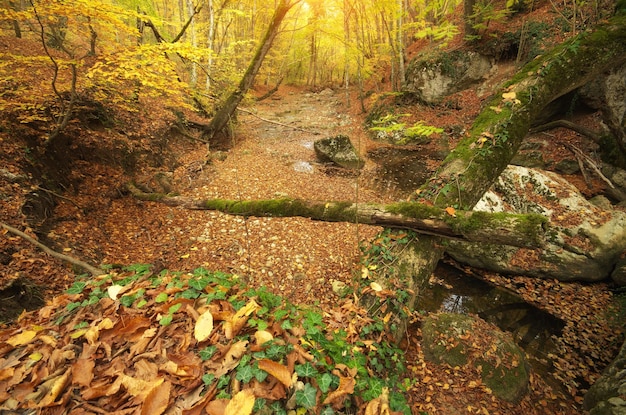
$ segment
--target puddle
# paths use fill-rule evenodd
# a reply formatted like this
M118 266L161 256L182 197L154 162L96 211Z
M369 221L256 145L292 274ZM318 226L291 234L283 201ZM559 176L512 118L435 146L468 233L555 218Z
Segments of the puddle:
M431 168L429 168L429 160L434 159L438 160L442 159L442 154L436 154L431 151L424 149L397 147L381 147L367 153L368 157L378 165L377 174L384 183L393 184L396 189L401 192L412 192L427 180L432 174Z
M309 162L305 161L297 161L293 163L293 169L297 172L307 173L311 174L314 173L314 168Z
M508 291L491 285L467 274L448 264L440 263L435 272L435 276L427 287L423 288L418 301L419 309L432 312L440 311L467 314L474 314L506 331L510 332L519 346L523 348L530 357L530 362L536 372L543 375L552 371L548 354L556 351L556 347L553 341L554 336L560 336L565 323L560 319L526 302L521 298Z

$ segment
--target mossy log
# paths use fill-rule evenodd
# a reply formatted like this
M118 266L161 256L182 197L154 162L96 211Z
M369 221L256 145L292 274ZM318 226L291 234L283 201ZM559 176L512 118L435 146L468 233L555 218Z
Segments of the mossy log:
M299 199L282 199L241 201L217 199L207 200L197 200L158 193L146 193L131 184L126 187L137 199L156 202L198 210L215 210L234 215L262 217L304 217L316 220L335 222L349 222L395 228L410 229L420 233L468 241L497 243L519 247L536 248L544 246L548 225L547 217L536 214L522 214L492 213L443 209L411 202L404 202L385 205L370 203L359 204L348 202L315 202Z

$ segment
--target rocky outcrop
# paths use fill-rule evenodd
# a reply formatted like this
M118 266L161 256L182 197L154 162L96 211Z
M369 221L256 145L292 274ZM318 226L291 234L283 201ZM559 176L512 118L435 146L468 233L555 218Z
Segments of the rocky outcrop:
M348 137L344 135L337 135L339 136L330 137L314 141L314 149L318 159L322 162L332 162L342 167L350 169L359 169L363 167L364 162L358 154L355 148Z
M597 78L580 89L580 95L586 104L593 108L601 111L605 122L608 128L616 140L620 141L622 146L626 145L626 64L622 64L621 66L617 66L603 76Z
M543 248L533 250L500 245L467 243L456 241L447 242L447 252L458 261L477 267L497 271L546 278L553 278L563 281L596 281L608 278L626 247L626 213L620 210L595 205L583 197L574 186L555 173L516 166L508 166L496 183L475 206L474 210L495 212L540 213L550 218L549 240Z
M517 402L524 396L528 389L530 375L529 366L525 358L525 354L515 343L512 338L479 318L460 314L448 313L430 314L422 323L422 346L426 360L437 363L445 363L451 366L457 366L472 365L479 373L483 384L490 388L496 397L511 402Z
M624 343L616 359L607 368L603 374L589 390L586 394L584 400L584 408L588 411L590 415L626 415L626 343Z
M437 104L445 97L459 91L463 90L484 79L492 68L492 62L486 57L475 52L458 50L451 52L441 51L434 54L420 55L409 63L406 72L406 81L401 90L413 94L423 102L427 104Z

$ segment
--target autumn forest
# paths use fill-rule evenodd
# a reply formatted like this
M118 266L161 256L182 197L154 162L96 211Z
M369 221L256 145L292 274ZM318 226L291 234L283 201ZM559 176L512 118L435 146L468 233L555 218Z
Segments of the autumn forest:
M626 5L619 0L0 0L0 414L355 414L378 415L407 414L621 414L626 403L624 380L626 295Z

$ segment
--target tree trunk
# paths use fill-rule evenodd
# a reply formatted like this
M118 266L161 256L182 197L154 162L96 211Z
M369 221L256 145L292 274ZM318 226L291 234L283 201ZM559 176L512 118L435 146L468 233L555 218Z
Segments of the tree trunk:
M274 14L271 22L254 56L240 82L238 86L222 104L210 123L207 128L207 134L210 141L214 140L218 134L223 134L231 119L237 107L247 92L251 87L265 57L269 51L275 38L278 34L281 23L287 13L299 0L281 0Z
M403 202L386 205L374 204L357 204L349 202L315 202L297 199L286 199L239 201L217 199L209 200L192 200L187 198L155 193L146 193L130 184L126 187L135 197L141 200L158 202L173 206L179 206L197 210L215 210L234 215L262 217L291 217L296 216L331 222L347 222L413 230L419 233L428 234L467 241L488 242L521 247L534 248L543 246L548 231L547 220L544 216L536 214L512 214L446 210L410 202Z
M581 86L610 67L626 60L626 14L622 14L591 31L582 33L527 64L510 80L477 117L469 133L447 157L437 171L419 191L419 201L432 204L440 208L456 206L460 209L471 210L511 161L529 130L531 123L551 101ZM414 311L418 300L420 287L427 282L443 253L438 236L420 235L419 239L408 248L398 249L397 269L402 269L401 281L404 291L411 293L401 306ZM406 325L406 318L398 318L396 337L403 337ZM390 284L382 277L377 282L386 289ZM397 275L392 288L398 289Z

